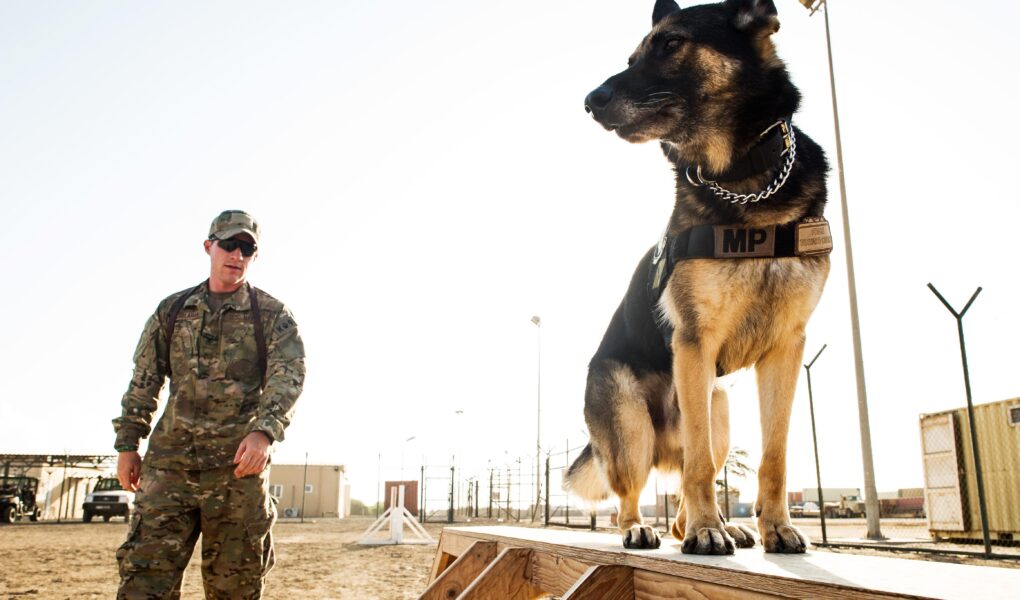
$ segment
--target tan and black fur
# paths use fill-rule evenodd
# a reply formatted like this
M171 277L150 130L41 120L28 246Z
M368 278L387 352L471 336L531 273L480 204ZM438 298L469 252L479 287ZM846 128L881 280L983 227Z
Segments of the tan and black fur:
M602 499L613 493L620 498L619 522L625 547L658 548L658 533L642 523L637 501L652 468L680 472L682 499L672 530L684 553L726 554L755 544L753 533L746 527L723 525L713 486L729 451L729 410L726 393L717 383L720 375L754 366L757 375L763 448L755 510L759 532L766 552L804 552L808 540L791 524L785 500L786 437L808 320L820 296L829 270L829 256L734 259L691 259L678 262L656 304L646 284L652 250L641 259L628 290L590 364L584 408L591 442L570 468L564 486L585 498ZM772 0L733 0L681 9L671 0L657 0L653 13L653 28L630 58L627 69L610 78L586 98L586 107L600 124L631 142L658 140L677 174L675 205L667 230L672 234L699 224L747 226L779 225L821 216L826 202L826 160L820 147L797 128L797 157L786 183L776 194L758 203L732 204L689 182L685 169L700 166L707 172L723 173L756 144L763 130L796 112L800 97L770 39L780 26ZM725 185L737 194L762 191L779 172L777 167ZM672 327L672 338L665 342L655 320L664 318Z

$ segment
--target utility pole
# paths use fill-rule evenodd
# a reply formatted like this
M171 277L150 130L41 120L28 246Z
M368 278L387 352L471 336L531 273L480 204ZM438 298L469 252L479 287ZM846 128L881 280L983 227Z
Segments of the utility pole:
M867 520L867 538L873 540L885 539L880 530L880 512L875 482L873 458L863 361L863 357L852 249L839 120L828 11L829 0L800 0L803 5L810 10L812 15L822 7L824 15L831 95L834 120L838 179L840 188L842 216L853 343L863 466L865 490L865 505Z
M537 353L537 412L536 435L536 461L535 478L536 494L535 507L532 516L532 521L534 522L540 509L541 501L541 455L540 446L541 404L541 321L540 317L536 315L531 318L531 322L535 324L538 332Z
M300 522L304 524L305 510L305 501L307 494L307 480L308 458L308 453L306 450L305 457L302 491L303 489L301 508Z

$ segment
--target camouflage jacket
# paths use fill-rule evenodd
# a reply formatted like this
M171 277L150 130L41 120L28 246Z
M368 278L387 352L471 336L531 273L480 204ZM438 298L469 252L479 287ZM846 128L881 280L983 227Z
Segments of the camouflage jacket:
M266 383L263 388L248 289L245 285L225 300L217 312L209 309L207 281L188 297L177 316L168 355L166 351L165 324L173 302L191 289L164 298L147 322L134 355L134 373L127 391L122 398L122 416L113 420L116 437L115 447L118 451L137 449L139 439L153 433L146 454L146 463L157 468L206 469L230 465L241 441L250 431L264 431L273 441L281 441L302 388L305 373L303 344L292 314L280 301L257 289L258 299L267 349ZM168 357L171 374L168 404L154 431L149 429L159 393L168 374L164 357Z

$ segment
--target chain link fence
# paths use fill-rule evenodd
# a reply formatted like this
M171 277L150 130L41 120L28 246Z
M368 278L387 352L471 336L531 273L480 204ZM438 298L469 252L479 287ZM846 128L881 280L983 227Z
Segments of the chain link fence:
M882 540L869 540L865 501L859 488L809 488L788 493L788 504L793 521L817 546L863 546L893 550L957 554L975 554L995 558L1020 559L1020 398L974 406L972 413L964 408L919 416L919 430L924 472L924 487L902 489L878 494ZM579 446L543 456L541 473L536 473L533 457L508 458L503 465L469 470L449 465L421 465L419 472L418 516L422 522L464 523L479 520L516 524L616 529L614 502L602 503L595 512L586 502L563 491L563 476L583 448ZM716 485L720 512L726 519L755 526L752 502L743 502L732 485L735 478L753 477L753 469L731 456ZM668 533L677 509L677 479L653 475L648 479L656 500L640 506L645 521ZM987 537L992 550L982 552L980 545ZM824 463L819 468L823 481L827 477Z
M1019 398L921 415L918 422L925 487L899 489L894 492L880 493L878 499L880 539L868 539L865 502L859 489L807 489L789 494L790 510L795 522L818 544L833 546L863 546L905 551L956 554L974 554L994 558L1020 559L1020 402ZM825 479L825 466L820 465L821 478Z
M418 512L420 522L462 523L482 519L506 523L539 522L544 518L544 504L539 491L543 485L536 475L534 463L525 458L510 459L505 466L480 469L467 469L446 465L421 465L418 486L421 490Z

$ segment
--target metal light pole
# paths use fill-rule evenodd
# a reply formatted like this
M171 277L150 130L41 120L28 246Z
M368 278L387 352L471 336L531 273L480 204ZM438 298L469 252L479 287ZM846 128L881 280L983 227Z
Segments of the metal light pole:
M809 406L812 428L812 433L816 471L816 476L819 510L820 514L823 543L827 543L827 535L825 519L824 501L820 476L820 465L817 444L817 440L815 418L813 406L813 398L811 376L810 369L821 354L826 348L828 344L823 344L823 346L809 363L804 365L807 375L807 379L809 395Z
M931 290L957 320L967 400L968 419L977 485L979 506L982 528L985 553L991 555L990 539L987 521L987 515L982 470L977 442L968 365L965 346L962 319L982 289L978 287L961 312L957 312L946 300L930 282L928 286Z
M404 471L404 457L406 449L406 445L417 438L413 435L406 439L401 449L400 474L400 480L403 481L405 480Z
M541 476L540 461L541 457L540 448L541 400L541 318L536 315L531 318L531 322L536 326L538 334L537 339L537 405L536 428L536 495L535 508L533 512L532 521L536 520L541 502Z
M880 512L875 481L866 388L864 373L862 346L857 302L857 298L844 171L835 80L832 53L827 0L801 0L802 4L811 10L813 14L822 6L825 20L826 38L837 155L837 170L840 189L843 226L855 365L865 490L865 505L867 520L867 538L873 540L885 539L880 530L879 516Z
M305 508L305 499L307 495L307 480L308 458L308 453L306 450L305 457L303 481L302 491L303 489L302 498L301 509L300 522L304 524Z

